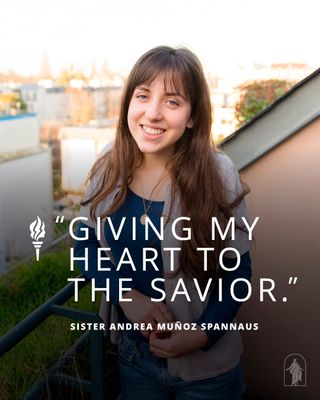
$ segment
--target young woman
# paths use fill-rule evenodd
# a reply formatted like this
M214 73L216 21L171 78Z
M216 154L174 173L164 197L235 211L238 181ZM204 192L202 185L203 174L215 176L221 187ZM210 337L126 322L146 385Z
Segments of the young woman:
M88 247L89 270L85 272L85 263L80 261L79 265L89 278L95 278L95 287L106 287L106 278L109 283L110 303L103 301L102 309L109 311L107 305L111 303L111 321L139 323L140 330L131 329L124 332L112 332L112 338L119 346L122 400L141 398L153 400L180 399L205 399L228 400L241 399L244 386L239 360L242 350L241 340L237 330L209 329L210 324L232 323L240 304L230 296L230 285L235 278L251 278L248 236L241 217L247 217L244 197L247 191L241 183L236 169L227 156L215 150L211 138L211 111L209 90L200 62L192 52L184 48L177 49L161 46L148 51L135 64L127 80L123 95L115 142L107 147L90 172L81 215L87 219L78 226L79 233L85 228L90 232L87 241L77 241L76 256L83 256ZM236 234L232 241L216 233L213 241L213 216L223 232L231 217L235 217ZM221 266L219 255L226 246L236 248L241 256L240 265L234 269L237 260L234 253L226 253L222 263L234 270L227 273ZM158 323L176 322L189 323L186 329L173 329L165 333L157 329ZM97 271L97 250L103 246L108 256L102 265L106 271ZM246 291L246 285L237 285L236 295L240 298ZM222 278L221 293L224 301L219 301L217 278ZM204 268L204 252L198 248L215 248L207 253L207 264ZM124 279L127 292L120 292L119 282ZM207 296L200 298L199 289L203 294L207 288ZM97 217L102 221L98 232ZM146 233L146 225L154 227Z

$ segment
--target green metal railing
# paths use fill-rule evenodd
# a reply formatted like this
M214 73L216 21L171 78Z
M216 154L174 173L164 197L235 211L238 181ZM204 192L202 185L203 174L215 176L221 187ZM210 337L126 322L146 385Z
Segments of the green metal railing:
M41 381L33 385L24 397L24 400L33 400L37 399L40 393L52 382L59 382L59 384L73 387L83 391L90 392L92 400L107 400L104 375L104 332L100 330L91 330L85 332L64 356L59 359L58 363L47 371L47 376ZM74 282L67 285L4 335L0 339L0 357L11 349L22 340L40 324L50 316L55 315L75 319L84 322L103 322L101 318L95 313L87 312L63 306L62 305L74 295ZM75 352L80 352L88 343L90 354L90 381L78 378L62 373L61 369ZM91 281L87 280L79 282L79 291Z

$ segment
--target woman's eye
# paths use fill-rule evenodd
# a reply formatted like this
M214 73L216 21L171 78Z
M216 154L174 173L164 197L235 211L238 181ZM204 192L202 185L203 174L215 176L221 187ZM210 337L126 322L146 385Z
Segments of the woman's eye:
M145 100L146 98L147 100L147 95L143 94L138 94L136 97L139 99Z
M169 101L168 99L168 103L171 105L176 106L180 105L177 103L177 101L170 99Z

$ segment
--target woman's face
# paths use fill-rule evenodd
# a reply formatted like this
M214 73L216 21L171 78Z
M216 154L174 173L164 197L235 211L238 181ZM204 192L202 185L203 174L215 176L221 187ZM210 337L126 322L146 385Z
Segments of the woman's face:
M129 129L141 152L147 154L158 155L168 157L172 154L175 144L185 132L186 127L191 128L192 126L190 102L186 99L182 93L166 92L164 84L164 80L162 76L158 76L150 84L146 84L136 87L130 102L127 116Z

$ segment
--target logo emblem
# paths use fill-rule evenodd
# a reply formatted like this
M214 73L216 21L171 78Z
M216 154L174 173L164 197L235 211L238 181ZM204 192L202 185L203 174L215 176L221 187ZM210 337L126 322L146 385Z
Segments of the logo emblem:
M283 366L284 380L284 387L304 387L308 385L306 385L307 369L306 362L305 358L301 355L297 353L294 353L289 355L285 358Z
M30 235L33 240L33 245L36 251L36 260L39 261L40 251L41 246L44 242L38 239L40 239L44 238L46 233L45 230L45 224L37 215L37 218L31 223L29 227L31 232Z

